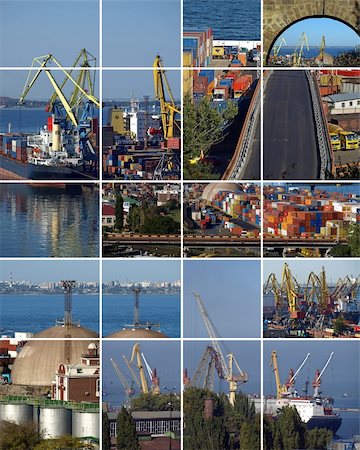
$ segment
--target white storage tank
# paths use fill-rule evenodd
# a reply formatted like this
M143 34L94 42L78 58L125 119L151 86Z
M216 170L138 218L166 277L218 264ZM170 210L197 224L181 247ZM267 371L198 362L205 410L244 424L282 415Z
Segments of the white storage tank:
M72 412L71 410L61 407L40 407L39 414L39 429L43 432L46 439L55 438L66 435L71 434L72 430L71 416Z
M32 421L33 417L33 407L25 403L9 403L7 404L0 404L0 420L16 422L14 423L19 424L24 422L28 422Z
M98 438L100 437L99 428L99 412L79 411L73 410L72 419L72 433L74 437L93 437Z

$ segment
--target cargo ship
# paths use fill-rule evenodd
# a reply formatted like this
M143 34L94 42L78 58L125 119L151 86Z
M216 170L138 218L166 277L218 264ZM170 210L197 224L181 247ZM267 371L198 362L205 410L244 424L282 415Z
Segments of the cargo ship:
M47 125L42 128L39 134L5 133L0 133L0 168L5 170L25 179L45 180L50 179L91 179L96 177L94 170L87 172L85 168L83 156L80 147L80 139L78 133L68 132L61 128L60 123L54 119L54 116L49 116Z
M342 418L338 414L334 413L331 405L326 399L319 397L315 398L295 397L294 398L268 399L266 401L267 412L271 412L275 413L282 408L286 406L295 407L301 419L306 425L309 430L316 428L325 428L332 431L334 435L340 428L342 422Z

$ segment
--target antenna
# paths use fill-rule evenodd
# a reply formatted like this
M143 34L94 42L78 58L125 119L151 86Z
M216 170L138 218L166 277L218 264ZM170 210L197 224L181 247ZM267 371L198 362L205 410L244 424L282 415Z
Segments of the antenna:
M76 285L76 281L72 280L62 280L61 283L64 289L64 318L65 334L64 357L66 364L70 364L71 360L71 342L69 338L71 338L72 314L72 288Z

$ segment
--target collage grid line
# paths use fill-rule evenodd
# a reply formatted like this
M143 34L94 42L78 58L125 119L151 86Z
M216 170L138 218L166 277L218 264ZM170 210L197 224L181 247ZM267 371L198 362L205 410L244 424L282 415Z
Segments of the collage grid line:
M184 184L197 184L216 185L220 180L192 180L184 179L184 173L181 169L180 179L163 181L151 180L135 180L138 185L160 184L180 185L180 257L167 257L166 261L180 263L180 279L181 283L180 304L180 336L163 339L164 344L179 344L180 373L178 377L181 411L183 411L184 403L182 376L185 366L184 350L185 344L211 342L210 338L185 336L184 325L187 319L186 315L184 282L185 278L184 269L186 264L206 263L227 261L249 263L258 262L260 273L258 273L260 314L257 326L258 337L216 337L216 342L253 343L259 344L260 394L260 448L268 450L264 437L264 429L265 411L264 400L266 393L265 366L269 363L264 359L268 352L270 343L275 347L280 340L283 349L286 344L293 347L302 343L324 344L324 338L297 337L268 338L263 336L263 312L265 308L263 290L266 281L265 272L271 262L275 263L288 261L290 265L297 260L293 258L286 259L279 257L267 258L264 251L265 243L264 213L265 207L264 186L279 183L278 179L270 180L264 178L264 74L270 70L276 72L308 70L300 67L267 67L261 55L259 68L243 68L244 72L258 69L260 73L260 179L235 180L235 183L258 183L260 190L260 247L258 256L242 257L211 257L209 262L199 258L192 262L190 257L185 257L184 228L185 205ZM86 184L92 185L98 190L98 256L72 256L52 257L50 261L82 264L88 260L98 264L99 290L98 322L100 357L99 365L101 385L99 401L99 448L105 448L102 433L102 404L108 400L103 375L105 368L104 346L113 343L128 345L136 341L142 344L160 342L141 337L135 338L112 338L104 336L103 326L104 322L104 263L128 263L130 259L121 256L115 258L104 255L102 223L103 186L110 184L130 185L135 181L106 179L104 176L103 158L99 156L99 175L97 180L87 179ZM104 82L104 75L113 72L128 74L132 71L137 72L153 72L153 66L128 67L104 66L103 54L104 4L107 0L98 0L99 10L99 66L87 70L96 72L99 78L98 82L100 106L99 111L99 154L104 149L104 135L102 131L104 122L103 98ZM167 72L172 71L180 73L180 95L181 111L184 111L184 73L185 69L183 61L184 47L183 43L184 29L184 0L179 0L180 8L180 44L181 66L163 67ZM28 264L49 261L49 257L15 256L3 256L0 248L0 276L0 283L4 278L7 264L27 261ZM351 355L360 362L360 343L352 338L342 336L341 339L328 339L329 342L334 341L339 349L340 343L352 345ZM0 179L0 189L8 185L31 186L32 180L18 180ZM305 184L318 184L314 179L300 180L287 179L280 182L288 185ZM192 450L184 445L185 418L181 413L180 422L181 450ZM0 72L21 71L29 71L30 67L1 67ZM64 339L55 337L41 338L29 338L29 342L40 341L64 341ZM61 73L62 69L78 71L81 69L66 66L61 69L57 67L51 67L52 72ZM41 180L41 184L55 187L60 180ZM264 24L264 1L260 1L260 23ZM350 180L359 198L360 180ZM349 262L348 258L337 258L329 261L339 264ZM324 258L316 257L309 260L319 266L323 263ZM182 123L181 139L182 155L182 164L184 164L183 138L184 128ZM354 272L359 269L360 258L353 258ZM90 341L87 337L70 337L70 341ZM151 256L146 259L149 264L154 264L161 259ZM320 180L323 185L332 185L339 180ZM78 185L84 184L84 180L71 180L71 184ZM260 40L263 46L264 40L264 30L261 25L260 30L261 35ZM1 315L3 307L0 303L0 331L3 326ZM227 71L230 67L217 67L212 70ZM204 67L192 67L193 72L204 69ZM229 314L229 321L234 321L238 318ZM321 69L330 72L333 68L329 66ZM337 67L337 70L348 70L348 67ZM354 392L359 392L359 386L354 386ZM224 180L225 183L231 184L232 180ZM172 439L170 434L170 449Z

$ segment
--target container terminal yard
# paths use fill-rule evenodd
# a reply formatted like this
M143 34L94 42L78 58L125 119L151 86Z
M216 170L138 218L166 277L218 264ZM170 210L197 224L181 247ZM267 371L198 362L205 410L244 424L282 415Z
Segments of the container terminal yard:
M105 123L103 127L103 174L105 179L134 180L176 180L180 179L181 114L179 102L175 100L165 71L160 56L156 55L153 65L153 73L145 71L145 75L154 80L154 100L150 101L150 95L144 95L144 99L141 103L136 97L129 100L129 109L124 108L115 101L109 101L104 104L110 108L106 111ZM157 110L150 111L151 103Z
M190 69L185 69L183 76L184 107L186 112L184 118L184 179L260 179L260 91L259 74L254 70L244 70L232 67L228 70Z
M264 234L263 238L264 256L334 257L336 256L359 257L358 241L359 237L360 207L359 186L355 184L340 185L326 184L309 185L299 184L280 184L264 185Z
M239 184L222 182L207 184L184 184L184 257L239 256L250 256L259 255L260 249L260 186L256 184Z
M307 179L359 179L359 149L360 115L358 106L360 74L359 70L349 70L279 71L273 70L265 73L264 78L264 179Z
M285 263L282 270L281 277L272 271L267 262L264 275L263 336L268 338L285 337L342 338L360 338L360 312L359 289L360 285L359 264L354 264L355 273L339 278L335 284L330 284L325 267L316 264L317 269L310 271L304 267L305 260L297 263ZM301 277L305 282L298 281L294 274L295 270L301 270ZM332 263L338 265L338 261ZM331 267L328 262L327 267Z
M139 443L139 448L143 450L150 449L166 449L181 450L181 424L180 401L180 346L178 342L166 342L143 341L139 342L135 340L126 342L112 341L105 341L103 347L103 417L109 422L109 432L107 437L111 440L112 445L116 445L116 439L120 433L127 433L117 427L117 419L119 415L127 417L129 422L133 424L134 432ZM133 338L136 339L136 331Z
M30 421L34 423L41 439L55 439L68 435L94 443L96 449L99 441L99 399L100 395L99 382L100 359L97 333L77 325L72 321L72 292L74 281L64 279L63 284L65 301L64 316L62 323L34 335L18 332L11 339L4 335L0 343L0 367L1 371L0 388L0 420L13 422L20 425ZM70 338L83 338L75 340Z
M103 185L102 224L103 234L103 256L143 257L154 256L162 257L167 256L180 256L180 243L181 239L180 232L180 186L176 184L167 184L163 183L157 184L132 183L122 184L109 183Z
M19 114L23 113L30 91L43 80L42 73L46 74L54 92L47 103L46 110L49 114L39 133L12 132L10 122L6 133L0 133L0 179L38 179L42 180L53 179L96 179L98 175L99 138L98 123L98 110L100 103L96 96L94 85L95 81L95 71L89 70L96 65L96 60L87 50L82 49L74 62L72 70L65 70L52 54L34 58L33 63L18 101ZM50 70L51 64L60 70ZM6 115L6 109L2 109L1 114Z

